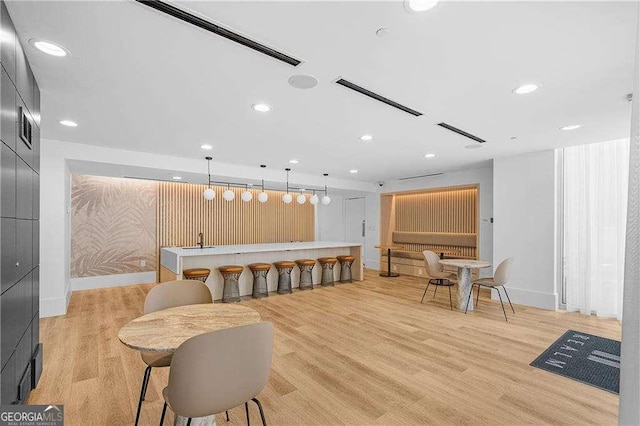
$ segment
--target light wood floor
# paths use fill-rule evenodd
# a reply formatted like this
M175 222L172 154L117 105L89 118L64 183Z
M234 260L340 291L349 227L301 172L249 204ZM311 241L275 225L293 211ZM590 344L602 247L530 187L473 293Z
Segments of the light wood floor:
M569 328L610 338L620 339L620 324L616 321L516 306L516 313L505 323L498 303L481 299L479 309L471 315L449 310L447 288L441 288L435 301L429 296L420 304L425 281L414 277L382 278L372 271L366 271L366 281L240 302L261 312L263 320L275 323L274 359L270 382L260 395L269 425L522 424L617 424L618 397L605 391L528 366L530 362ZM144 297L153 284L74 292L67 316L41 319L41 340L44 344L45 366L39 386L31 395L29 403L64 403L67 425L125 425L133 423L144 366L137 353L123 346L116 337L120 327L141 314ZM142 415L142 424L158 425L162 405L161 390L166 384L168 369L154 369ZM243 406L231 411L231 424L245 424ZM260 424L256 409L252 406L252 424ZM164 424L170 425L173 419L170 414ZM219 416L218 425L227 423Z

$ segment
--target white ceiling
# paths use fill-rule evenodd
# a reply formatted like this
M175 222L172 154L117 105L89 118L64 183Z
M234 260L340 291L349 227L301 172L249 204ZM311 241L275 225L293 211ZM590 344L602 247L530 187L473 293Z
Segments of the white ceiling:
M625 98L632 88L637 2L443 2L429 12L409 15L400 2L177 2L173 3L304 61L296 68L164 15L134 1L112 2L75 2L35 1L10 2L8 6L41 88L43 107L42 137L61 140L193 158L205 156L198 145L211 142L215 161L255 166L266 163L271 168L287 168L289 159L299 159L294 171L375 182L407 176L472 167L496 157L536 150L629 137L630 105ZM339 75L426 114L416 118L332 83ZM73 53L69 58L54 58L26 45L35 36L60 43ZM488 140L483 149L468 150L463 147L474 142L435 126L441 120ZM293 89L286 80L299 72L316 76L321 83L312 90ZM511 93L516 86L527 82L541 83L541 90L522 97ZM271 113L259 114L249 107L258 101L273 105ZM78 121L78 128L66 128L57 123L63 118ZM577 131L560 131L559 127L576 122L584 126ZM384 26L391 34L381 39L374 32ZM358 140L365 132L376 136L370 143ZM424 159L426 153L437 154L434 159Z

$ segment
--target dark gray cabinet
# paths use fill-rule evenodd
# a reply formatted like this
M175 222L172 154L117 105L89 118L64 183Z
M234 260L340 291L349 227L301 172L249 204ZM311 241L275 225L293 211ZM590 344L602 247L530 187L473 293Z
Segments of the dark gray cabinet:
M32 388L36 386L41 373L43 348L39 341L39 304L40 286L39 261L39 220L40 120L40 92L4 2L0 1L0 217L0 359L2 366L0 374L0 404L9 404L24 401ZM21 114L31 127L31 137L25 142L21 136Z
M0 98L1 102L0 117L0 139L13 150L15 151L16 147L17 117L16 93L15 88L6 71L3 68L0 73Z
M3 143L0 143L0 216L5 217L12 218L16 216L16 155L10 148Z
M16 222L16 249L17 259L16 263L17 267L17 278L20 279L23 277L33 269L33 221L18 219Z
M0 221L0 242L1 264L0 268L1 294L6 291L17 282L17 269L16 264L17 260L16 249L16 219L10 218L2 218ZM0 338L2 338L1 333Z
M16 371L16 367L15 356L11 356L3 367L1 374L2 379L1 384L0 396L3 404L10 404L16 400L18 395L17 382L15 381Z
M0 35L1 39L0 48L0 62L2 66L7 72L12 81L15 82L16 62L16 34L15 29L7 10L5 3L3 1L0 5L0 22L1 30Z
M16 217L23 219L32 219L33 215L33 173L30 167L19 157L16 164Z

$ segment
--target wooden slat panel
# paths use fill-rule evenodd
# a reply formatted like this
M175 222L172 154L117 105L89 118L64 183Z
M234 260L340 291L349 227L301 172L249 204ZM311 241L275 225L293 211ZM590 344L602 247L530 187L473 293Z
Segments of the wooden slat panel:
M282 200L283 193L278 191L266 191L270 197L266 203L260 203L257 199L259 190L249 190L253 195L253 201L246 203L241 200L242 188L230 188L235 194L235 199L229 203L221 197L225 187L214 186L216 198L210 201L204 199L202 193L206 189L205 185L165 182L158 182L157 238L158 248L169 246L189 246L197 244L198 232L204 232L204 245L219 245L265 243L300 241L313 241L315 237L315 208L307 201L303 206L294 201L285 205Z
M466 233L477 233L477 188L451 188L438 191L431 191L422 193L400 194L395 194L396 231L419 232L443 232Z

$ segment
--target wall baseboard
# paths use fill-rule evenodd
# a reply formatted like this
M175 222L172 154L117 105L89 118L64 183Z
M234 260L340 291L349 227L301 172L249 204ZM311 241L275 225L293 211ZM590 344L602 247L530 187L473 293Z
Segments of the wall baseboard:
M546 293L523 289L514 288L507 285L507 290L513 304L517 304L555 311L558 305L558 293ZM492 299L498 301L499 301L498 294L494 291L492 291ZM503 299L504 303L509 303L506 299L503 293Z
M123 274L77 278L70 279L72 291L96 289L101 288L115 287L135 284L156 282L156 271L147 272Z
M56 316L65 315L67 310L67 297L61 297L57 298L41 299L40 302L40 318Z

